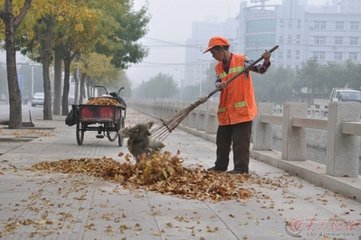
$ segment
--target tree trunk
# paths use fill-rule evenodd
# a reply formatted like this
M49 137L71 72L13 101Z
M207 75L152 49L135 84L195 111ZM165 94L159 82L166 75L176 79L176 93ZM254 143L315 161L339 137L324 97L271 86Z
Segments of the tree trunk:
M79 71L77 67L76 70L75 68L73 73L74 77L75 84L74 95L74 104L79 104L80 100L79 102L79 87L78 72Z
M83 104L83 101L85 92L84 81L85 83L86 74L82 74L80 80L80 94L79 101L80 99L80 104Z
M63 88L62 105L62 115L66 116L67 115L69 111L68 106L68 101L70 85L70 66L71 64L70 57L65 57L63 58L64 66L64 84Z
M44 38L42 38L42 56L43 74L43 78L44 98L43 119L46 120L52 120L52 114L51 87L49 70L51 62L52 56L52 29L54 24L54 20L53 16L47 16L46 18L45 16L46 27L44 35Z
M10 108L9 119L9 128L14 129L21 128L22 124L22 111L21 98L21 94L19 86L16 65L16 60L15 37L15 30L13 21L10 16L9 19L5 23L5 32L7 33L5 39L6 56L7 68L7 73L8 87Z
M54 95L53 114L58 115L60 115L61 111L61 103L62 83L62 51L61 47L57 47L55 48L54 61Z
M16 30L17 28L23 20L31 4L32 0L25 0L23 5L18 13L19 13L16 17L13 10L13 2L10 0L3 0L3 9L0 10L0 17L4 23L5 29L5 47L6 51L7 73L8 87L10 107L9 120L9 128L12 129L20 128L22 125L22 115L21 94L19 86L16 65L16 53L15 42Z
M92 88L89 86L91 86L89 77L87 75L86 78L85 77L87 84L87 93L88 97L94 97L94 92Z

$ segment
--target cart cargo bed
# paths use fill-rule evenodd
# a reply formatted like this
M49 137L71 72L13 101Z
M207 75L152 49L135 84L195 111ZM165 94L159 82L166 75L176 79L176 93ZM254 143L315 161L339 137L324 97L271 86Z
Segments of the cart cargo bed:
M99 122L104 123L108 122L110 123L119 122L119 120L121 116L122 107L120 106L108 105L79 105L79 120L80 122L93 123Z

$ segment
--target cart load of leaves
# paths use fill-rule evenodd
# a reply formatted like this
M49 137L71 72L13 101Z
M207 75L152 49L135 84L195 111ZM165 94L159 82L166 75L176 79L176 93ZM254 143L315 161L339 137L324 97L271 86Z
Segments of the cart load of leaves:
M91 105L103 105L112 106L116 106L120 105L119 101L117 99L108 97L92 97L94 98L89 98L86 104Z
M70 159L55 161L49 161L41 162L32 166L32 170L36 170L65 173L66 174L83 174L103 178L103 179L117 182L129 189L143 188L147 190L159 192L163 194L172 195L188 199L207 200L213 201L234 200L240 200L249 198L252 191L243 186L245 183L250 182L253 176L247 175L234 175L230 174L209 172L200 168L189 168L183 167L179 154L173 155L169 152L157 152L146 159L134 164L130 163L131 155L125 155L126 162L120 163L111 158L92 158Z

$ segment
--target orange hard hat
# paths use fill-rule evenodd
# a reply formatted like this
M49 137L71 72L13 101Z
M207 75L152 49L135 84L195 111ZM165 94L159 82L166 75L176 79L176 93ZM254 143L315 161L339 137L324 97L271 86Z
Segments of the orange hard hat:
M214 36L216 37L212 37L209 41L207 49L202 53L205 53L212 49L213 47L218 46L230 46L230 44L228 40L228 39L225 38L220 36Z

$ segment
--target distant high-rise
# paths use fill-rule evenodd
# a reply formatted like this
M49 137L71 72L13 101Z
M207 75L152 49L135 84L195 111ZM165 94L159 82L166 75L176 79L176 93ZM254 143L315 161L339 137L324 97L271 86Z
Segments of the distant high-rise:
M259 56L261 52L277 43L280 47L274 55L274 61L276 65L296 69L300 68L303 63L311 58L316 58L320 63L335 62L341 62L349 59L357 63L361 63L361 12L353 9L360 9L361 4L360 0L337 1L332 5L313 6L309 5L305 5L305 1L284 0L281 6L270 6L265 9L249 6L241 5L241 12L239 21L244 34L238 35L239 39L246 38L245 43L240 50L253 57Z
M342 62L350 60L356 63L361 63L361 0L337 0L329 1L324 5L307 5L305 0L283 0L282 5L273 5L267 4L267 1L254 1L249 6L246 1L240 3L240 10L237 20L238 24L234 27L224 24L224 29L230 30L225 34L216 29L212 23L203 22L203 26L198 26L197 31L193 32L190 42L198 43L202 42L206 43L209 36L219 34L232 38L232 51L245 53L252 58L258 58L264 50L272 47L277 44L279 48L273 55L273 65L294 69L299 69L305 61L311 58L316 58L318 62L322 64L330 62ZM196 71L193 66L192 72L197 72L197 75L187 74L189 69L186 65L185 84L194 82L196 76L198 80L206 77L207 66L211 61L209 57L207 62L199 49L197 53L191 56L187 50L186 57L186 63L199 62L199 58L205 61L200 71ZM231 33L237 33L234 38Z

